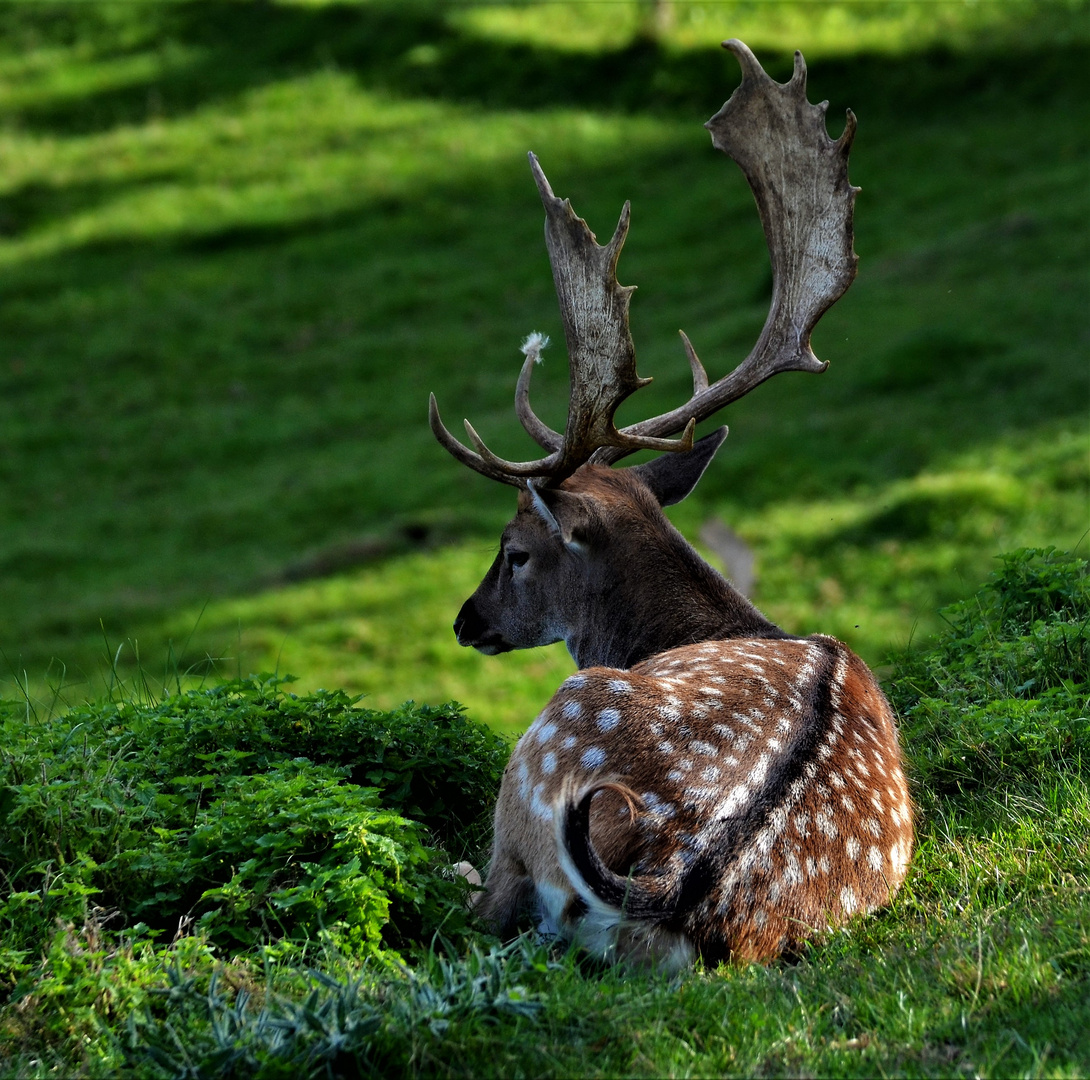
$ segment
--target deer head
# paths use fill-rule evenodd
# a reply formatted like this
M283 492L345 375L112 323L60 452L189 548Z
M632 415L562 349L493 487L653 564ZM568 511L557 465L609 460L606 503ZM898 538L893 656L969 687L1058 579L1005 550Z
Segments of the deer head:
M773 271L773 295L767 320L752 353L732 372L712 384L686 334L680 334L694 379L690 401L661 415L618 430L613 419L620 403L650 380L638 377L628 316L632 287L617 284L616 268L631 216L626 202L611 240L603 247L568 202L555 196L533 153L529 163L546 212L545 235L567 343L571 387L567 424L562 435L541 422L530 406L528 384L544 343L538 334L529 336L515 395L515 410L526 431L548 453L532 462L510 462L492 453L467 419L464 426L473 449L456 440L442 423L433 394L428 414L434 435L454 457L483 475L519 488L518 514L504 532L500 554L454 625L459 641L489 654L565 640L577 663L631 664L665 648L713 636L777 632L775 627L707 567L671 527L659 508L686 497L728 433L725 427L694 444L694 427L772 376L783 371L824 372L809 343L814 325L854 280L857 259L852 249L852 212L856 191L847 180L847 161L856 123L850 110L840 139L829 139L825 127L826 104L810 105L805 96L805 63L797 52L793 78L784 86L772 81L743 42L724 42L742 64L742 84L707 125L714 145L738 162L752 188L763 223ZM607 468L627 455L645 448L667 452L654 462L627 469ZM660 584L652 594L640 586L653 576Z

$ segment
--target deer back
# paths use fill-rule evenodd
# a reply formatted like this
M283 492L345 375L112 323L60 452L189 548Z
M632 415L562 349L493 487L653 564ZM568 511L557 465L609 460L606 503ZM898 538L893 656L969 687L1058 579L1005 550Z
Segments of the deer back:
M592 949L676 964L698 952L710 961L728 958L768 959L857 914L886 904L904 878L912 846L912 814L892 714L868 669L847 647L829 637L765 638L704 642L670 650L628 669L591 668L569 678L519 742L505 774L497 807L493 868L481 913L499 926L513 926L518 906L530 901L542 915L541 928L576 938Z

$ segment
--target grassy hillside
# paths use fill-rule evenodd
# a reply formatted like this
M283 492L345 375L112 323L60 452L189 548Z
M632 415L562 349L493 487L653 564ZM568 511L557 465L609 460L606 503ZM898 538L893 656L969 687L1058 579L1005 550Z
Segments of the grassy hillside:
M823 377L784 376L728 411L732 434L719 460L675 520L692 536L709 516L724 517L758 552L758 603L791 630L836 632L876 663L986 574L997 551L1023 544L1077 545L1088 525L1085 219L1090 211L1090 98L1083 59L1090 35L1086 4L675 4L673 26L657 31L645 5L248 4L211 2L171 5L0 5L0 593L3 672L38 698L62 682L67 701L99 693L119 647L118 669L217 675L276 669L300 675L302 688L345 686L377 705L457 697L501 728L525 725L570 663L559 649L495 659L463 653L448 630L458 606L486 566L511 494L455 465L433 441L424 420L427 391L435 390L448 418L468 415L499 453L527 452L510 407L520 338L534 328L560 337L535 192L524 163L527 148L601 235L631 197L634 220L619 277L641 286L632 307L641 372L657 379L625 413L630 419L681 400L688 375L675 331L684 326L714 375L746 354L767 310L768 274L759 223L744 182L699 126L737 85L737 67L716 43L740 35L781 79L797 46L808 54L812 101L828 97L833 131L850 105L861 121L853 162L861 277L819 329L815 347L833 365ZM562 349L550 351L534 397L546 419L561 424L566 393Z

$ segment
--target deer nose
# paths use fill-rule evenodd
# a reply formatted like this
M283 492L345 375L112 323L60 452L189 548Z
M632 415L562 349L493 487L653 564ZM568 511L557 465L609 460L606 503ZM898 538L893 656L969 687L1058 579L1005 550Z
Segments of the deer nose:
M453 630L459 643L464 646L471 644L475 635L475 626L478 630L479 619L471 598L462 605L453 625Z

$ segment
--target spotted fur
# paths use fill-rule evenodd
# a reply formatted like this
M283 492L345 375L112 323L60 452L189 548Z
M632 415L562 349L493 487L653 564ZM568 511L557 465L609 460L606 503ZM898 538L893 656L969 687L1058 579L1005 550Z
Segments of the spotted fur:
M549 521L532 499L520 497L520 513L507 528L498 560L458 618L459 640L493 652L564 638L582 670L565 681L519 742L505 773L496 807L493 857L479 911L503 935L513 934L527 912L542 931L577 940L593 952L676 967L694 958L768 960L847 920L886 904L904 879L912 849L912 811L891 710L868 668L846 646L830 637L795 638L770 622L696 554L664 517L657 501L662 484L649 465L627 470L586 466L556 491L539 494Z
M511 928L519 906L536 898L541 929L573 938L603 955L623 954L675 965L690 958L767 960L856 915L885 905L904 879L912 847L912 812L892 715L870 672L844 645L827 636L804 639L749 639L708 642L672 649L626 670L590 668L568 679L519 742L508 765L497 806L495 850L484 913ZM618 783L639 801L636 816L616 787Z

